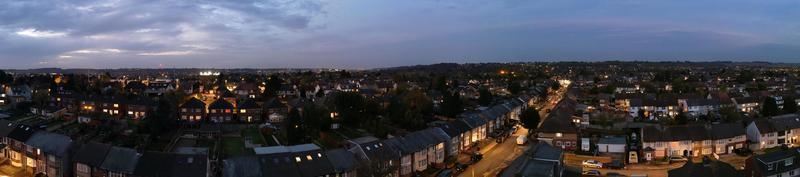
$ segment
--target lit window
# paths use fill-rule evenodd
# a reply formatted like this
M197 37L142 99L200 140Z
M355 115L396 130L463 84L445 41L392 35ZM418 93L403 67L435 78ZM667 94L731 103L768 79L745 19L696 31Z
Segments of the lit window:
M113 107L117 108L118 106L119 108L119 104L113 104Z
M563 136L562 133L556 133L556 135L554 136L558 137L562 137Z
M246 110L245 109L241 109L240 112L241 113L246 113Z
M310 155L308 155L306 156L307 160L312 160L312 156Z
M296 162L301 162L301 158L299 157L295 157Z

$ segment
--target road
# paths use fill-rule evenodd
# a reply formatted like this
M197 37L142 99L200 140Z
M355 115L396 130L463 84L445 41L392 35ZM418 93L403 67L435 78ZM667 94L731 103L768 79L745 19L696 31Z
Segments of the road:
M516 138L519 136L524 136L527 134L528 130L519 126L518 130L511 135L502 143L497 143L493 142L486 147L480 150L481 154L483 154L483 159L477 163L469 166L465 171L458 175L460 177L470 177L479 176L483 177L488 176L496 176L515 159L523 153L525 146L520 146L516 144ZM563 95L568 87L568 85L563 85L560 89L553 92L551 96L548 96L548 99L538 104L545 103L540 107L539 111L541 119L544 120L549 113L544 110L552 109L560 99L562 99Z
M479 162L469 166L465 171L458 175L460 177L470 177L477 176L481 177L490 176L495 176L515 159L523 153L524 147L516 145L516 138L519 136L523 136L528 130L521 127L502 143L492 143L485 148L481 149L481 153L484 154L482 159Z

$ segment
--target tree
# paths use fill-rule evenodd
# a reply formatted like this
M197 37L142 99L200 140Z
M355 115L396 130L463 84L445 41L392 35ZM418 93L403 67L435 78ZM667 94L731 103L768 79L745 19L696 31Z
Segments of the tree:
M519 93L519 92L523 90L522 89L519 83L514 82L510 82L507 87L507 88L511 94L515 94L515 95Z
M556 83L551 85L551 90L557 90L561 88L561 85L560 84L556 82Z
M463 104L461 99L457 92L451 92L447 91L444 95L443 101L442 104L442 111L443 115L450 117L455 117L462 112L463 112Z
M175 120L174 117L177 117L176 113L176 109L168 100L164 99L159 99L157 107L155 111L151 111L147 115L145 124L152 137L156 137L162 134L167 130L174 125Z
M527 108L521 112L520 117L520 122L529 132L537 128L540 121L540 117L539 113L536 109L532 107Z
M720 115L722 116L722 120L727 123L737 122L741 120L742 120L742 116L739 112L738 113L734 107L726 107L720 109Z
M333 107L336 112L338 112L339 116L344 124L351 126L357 127L362 121L364 117L366 101L362 96L357 93L351 92L337 92L334 97L334 103Z
M304 128L302 125L302 120L299 110L295 109L290 110L284 126L284 129L286 133L286 137L289 145L301 144L305 142Z
M761 115L764 116L768 117L769 116L774 116L779 114L779 110L775 99L772 97L766 97L763 102L762 104Z
M5 71L1 70L0 71L0 84L7 84L12 82L13 80L13 76L9 74L8 75Z
M420 129L425 127L425 122L424 117L430 113L432 109L432 104L431 99L426 96L425 93L418 89L414 89L406 91L399 95L395 96L389 106L387 113L390 120L404 128L414 130Z
M482 106L486 106L490 105L493 100L493 96L491 92L487 89L486 88L483 88L479 89L479 94L478 103Z
M786 113L797 113L798 111L797 103L795 100L795 98L784 98L784 104L783 111Z
M675 116L674 121L674 123L678 125L686 125L688 122L688 117L685 112L681 111Z

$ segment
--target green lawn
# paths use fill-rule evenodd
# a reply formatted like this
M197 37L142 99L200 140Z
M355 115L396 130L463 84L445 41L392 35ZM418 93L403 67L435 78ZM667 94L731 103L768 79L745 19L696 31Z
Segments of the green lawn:
M242 138L227 138L227 137L222 139L222 152L227 156L233 156L251 154L253 153L251 149L246 149L244 145L244 142Z
M264 143L264 138L260 132L259 133L258 129L252 128L248 128L243 130L242 131L242 136L245 137L250 137L250 140L251 138L253 144L257 144L266 145L265 141Z

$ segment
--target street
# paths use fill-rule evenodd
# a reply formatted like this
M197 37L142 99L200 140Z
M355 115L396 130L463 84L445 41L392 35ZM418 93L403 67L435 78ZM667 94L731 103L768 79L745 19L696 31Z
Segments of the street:
M524 150L528 143L524 145L516 145L516 138L520 136L526 136L529 131L521 126L516 126L519 128L509 136L506 140L501 143L497 143L493 142L480 150L480 153L483 154L483 159L476 163L469 166L465 171L458 175L460 177L488 176L496 176L506 167L524 152ZM569 85L570 84L564 84L543 102L539 102L540 106L538 110L540 114L541 119L539 123L540 125L549 113L547 110L553 109L557 103L561 100Z
M523 136L527 133L527 129L521 128L519 129L510 136L503 142L498 144L498 143L493 142L479 151L483 154L483 159L476 163L468 167L465 171L458 175L460 177L469 177L478 176L482 177L487 176L495 176L521 154L526 146L518 145L516 143L516 138L519 136Z

